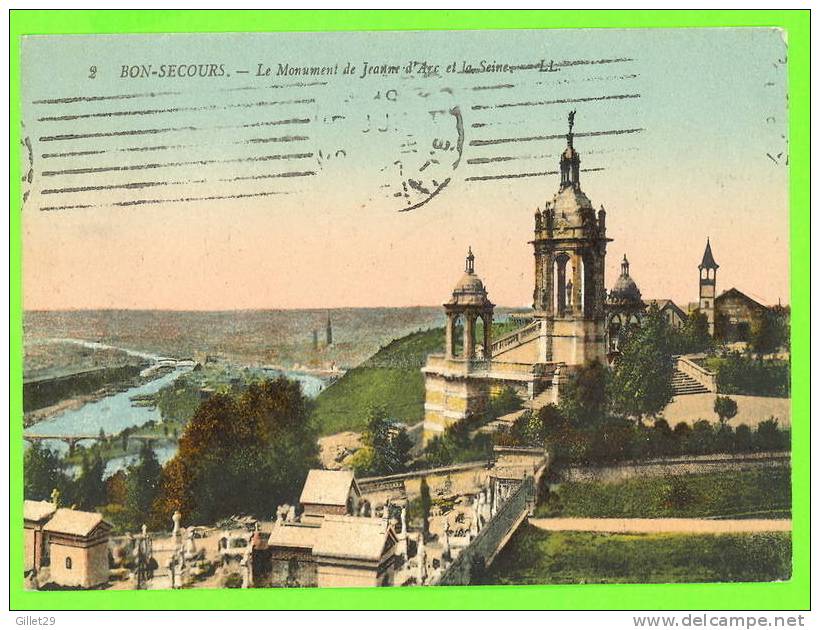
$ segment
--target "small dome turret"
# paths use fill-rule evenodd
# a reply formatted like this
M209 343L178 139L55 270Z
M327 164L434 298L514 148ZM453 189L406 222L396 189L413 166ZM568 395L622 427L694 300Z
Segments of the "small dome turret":
M611 304L638 304L642 303L641 293L636 283L631 277L629 273L629 263L625 254L621 266L621 274L616 281L614 286L610 292L609 297L607 301Z
M475 274L474 265L475 258L470 248L468 248L468 254L466 258L465 272L454 288L450 304L473 305L485 306L491 304L487 296L487 291L481 279Z

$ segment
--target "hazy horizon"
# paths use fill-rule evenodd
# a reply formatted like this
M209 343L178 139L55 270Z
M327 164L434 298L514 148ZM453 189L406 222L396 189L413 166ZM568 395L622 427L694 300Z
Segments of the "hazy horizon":
M789 303L788 94L783 34L774 28L719 29L118 35L104 36L29 36L24 39L22 68L24 132L31 142L31 185L23 211L23 301L25 310L158 310L195 312L441 306L462 274L468 245L492 301L518 309L530 306L533 286L532 213L556 192L568 110L575 109L575 144L582 161L581 185L595 207L606 207L608 235L606 286L612 288L625 253L644 299L670 298L683 307L698 300L698 266L708 236L718 265L717 293L734 287L765 304ZM256 77L257 64L316 64L389 62L403 67L413 58L441 65L437 76ZM121 65L166 65L170 61L224 65L226 76L205 78L122 78ZM445 66L466 61L524 64L515 72L446 72ZM541 60L558 63L558 72L530 68ZM421 204L445 178L448 184Z

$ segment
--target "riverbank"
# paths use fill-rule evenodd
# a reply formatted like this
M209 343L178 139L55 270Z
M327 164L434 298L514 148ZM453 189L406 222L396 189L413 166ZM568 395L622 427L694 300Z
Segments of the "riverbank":
M313 375L268 368L239 366L222 363L209 363L203 366L168 368L162 373L154 373L136 380L133 387L126 389L119 387L116 391L82 400L65 401L46 418L27 427L25 432L56 437L78 435L91 436L104 435L104 439L79 442L71 450L64 439L45 440L45 444L61 454L65 463L74 470L80 465L84 456L99 455L106 464L105 476L110 476L136 459L143 441L149 440L161 465L173 457L177 449L177 440L183 433L188 421L202 402L216 393L240 391L253 381L281 376L299 381L306 396L313 399L324 388L326 381Z
M160 368L145 375L139 374L117 382L108 384L91 393L71 396L53 404L24 413L24 428L30 428L40 423L59 416L68 411L78 411L87 404L97 402L109 397L150 383L173 371L173 368Z

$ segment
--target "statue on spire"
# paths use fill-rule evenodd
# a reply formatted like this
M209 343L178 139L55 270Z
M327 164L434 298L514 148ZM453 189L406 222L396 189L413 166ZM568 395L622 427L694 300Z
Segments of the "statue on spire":
M569 134L572 134L574 125L574 120L576 112L576 110L571 110L568 114L568 118Z
M474 258L475 258L473 254L470 246L468 249L468 253L466 259L465 272L469 274L474 274Z

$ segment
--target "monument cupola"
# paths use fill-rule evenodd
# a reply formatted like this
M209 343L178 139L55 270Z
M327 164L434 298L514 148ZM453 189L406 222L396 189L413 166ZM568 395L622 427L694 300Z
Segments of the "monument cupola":
M630 331L639 326L645 315L646 305L642 299L640 290L634 280L630 275L630 264L625 254L621 263L621 272L607 298L606 303L606 326L608 354L610 358L620 351L622 341Z
M642 305L641 293L637 285L630 275L629 270L629 262L625 254L621 263L621 273L610 293L608 301L611 304L627 305L632 304L638 304Z
M489 300L487 291L482 281L475 273L475 257L469 247L465 263L465 272L454 288L451 299L444 306L447 317L446 336L446 354L448 359L457 359L472 360L476 359L476 343L475 336L477 320L481 319L483 326L483 343L482 347L483 359L490 359L491 332L494 304ZM457 328L462 328L463 335L462 352L457 351Z

